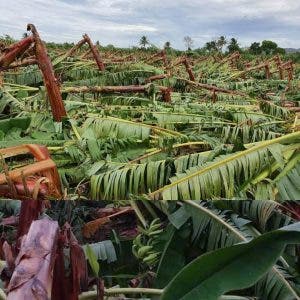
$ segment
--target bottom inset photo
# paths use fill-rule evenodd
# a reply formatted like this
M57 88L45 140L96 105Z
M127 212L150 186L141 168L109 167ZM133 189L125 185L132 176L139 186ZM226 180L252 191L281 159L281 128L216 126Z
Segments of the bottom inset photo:
M273 201L220 200L212 201L66 201L37 201L0 200L0 220L1 228L0 251L0 299L52 299L56 300L129 299L193 300L238 299L266 299L271 300L300 299L300 246L300 203L292 201L278 203Z

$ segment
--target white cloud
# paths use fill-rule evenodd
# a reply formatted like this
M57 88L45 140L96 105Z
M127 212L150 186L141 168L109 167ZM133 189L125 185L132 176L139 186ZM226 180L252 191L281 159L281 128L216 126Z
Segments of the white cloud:
M186 35L192 36L195 41L195 46L201 46L207 41L220 35L232 36L237 37L242 44L270 37L282 46L293 47L300 47L300 41L297 33L300 29L300 1L290 0L212 0L208 1L198 0L88 0L81 1L77 0L15 0L9 6L6 0L0 0L0 10L1 14L0 27L0 35L7 33L19 38L25 32L27 23L34 23L42 34L43 39L55 41L76 41L80 39L82 34L86 32L93 38L104 44L110 43L120 46L127 46L136 44L140 35L145 34L156 44L162 45L166 40L170 40L173 46L183 48L182 38Z
M123 11L117 8L111 7L110 1L101 1L89 0L85 5L81 4L70 4L56 0L52 1L38 0L27 1L23 0L15 0L13 7L8 7L6 1L0 0L0 5L2 28L7 27L20 30L18 35L25 31L27 22L35 23L37 27L46 32L45 38L50 37L55 37L58 41L61 36L66 36L66 32L74 32L68 35L74 39L78 39L78 32L82 33L87 32L124 32L128 33L149 32L156 32L156 28L147 24L118 22L114 21L117 15L126 15L126 11ZM57 35L48 33L51 29L58 28ZM109 16L110 20L105 19ZM12 33L15 34L16 30Z

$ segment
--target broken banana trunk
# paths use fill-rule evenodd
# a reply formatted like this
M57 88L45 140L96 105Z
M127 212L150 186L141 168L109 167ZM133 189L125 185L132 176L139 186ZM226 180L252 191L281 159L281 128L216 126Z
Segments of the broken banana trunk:
M37 64L37 60L34 58L26 58L20 61L11 63L8 67L3 68L3 70L7 70L12 69L23 67L30 65Z
M62 198L61 184L56 165L52 160L46 147L37 145L28 144L9 148L0 149L0 157L2 160L2 173L0 173L0 196L15 199L25 200L32 199L45 199L51 197L58 199ZM5 158L10 158L19 155L30 155L34 157L34 163L22 167L9 170L8 166L5 162Z
M8 286L8 295L7 300L14 300L18 299L27 300L38 299L40 300L51 299L52 283L52 277L56 254L57 242L59 231L58 222L46 219L41 220L37 220L32 222L27 235L23 236L23 238L20 251L15 261L15 266L16 266Z
M246 68L240 75L240 76L244 75L249 72L256 70L265 69L265 71L266 79L270 79L271 76L269 63L267 62L263 62L265 63L262 63L258 65L251 67L246 67Z
M35 44L36 60L37 58L38 65L42 73L44 84L46 88L54 120L57 122L61 122L62 118L66 116L66 111L62 99L61 95L58 81L55 77L51 62L48 56L47 51L34 25L29 23L27 29L31 30Z
M51 299L56 300L64 299L65 300L77 300L79 295L81 291L86 291L88 288L88 274L87 263L84 252L83 248L79 244L76 238L72 232L70 225L67 222L63 227L59 235L58 242L58 246L57 253L54 270L54 278ZM63 250L66 246L69 250L70 272L66 272L64 263L64 259L66 255Z
M71 87L64 87L61 92L70 93L123 93L146 93L149 89L150 85L130 85L128 86L97 86L89 87L91 86ZM162 86L158 86L158 88L162 96L163 101L166 102L171 102L171 88L166 87Z
M61 95L58 81L55 77L53 68L50 60L48 56L46 48L41 40L37 31L33 24L28 24L27 29L32 31L32 35L8 47L4 50L4 54L0 58L0 71L6 70L12 68L20 67L37 63L40 70L42 74L43 79L47 92L52 112L53 117L56 122L61 122L62 118L66 116L66 111L62 99ZM15 61L18 57L24 54L33 44L34 46L34 51L33 56L24 60L20 62ZM0 87L1 85L1 78L0 80Z
M90 38L87 34L84 34L83 37L89 46L92 52L93 56L100 71L105 71L105 67L103 62L101 58L98 50L96 46L94 45L93 44Z
M22 54L30 47L34 40L32 35L18 42L5 49L4 53L0 58L0 71L1 69L3 70L9 66L18 56Z
M44 209L45 203L48 201L38 200L26 200L21 202L21 206L20 211L18 228L17 233L17 248L19 248L19 239L23 236L28 233L30 227L33 221L37 220Z
M170 68L174 68L176 66L180 64L184 65L185 69L189 76L189 80L191 81L195 81L195 76L190 65L190 63L188 59L186 58L188 57L182 57L180 58L172 64Z

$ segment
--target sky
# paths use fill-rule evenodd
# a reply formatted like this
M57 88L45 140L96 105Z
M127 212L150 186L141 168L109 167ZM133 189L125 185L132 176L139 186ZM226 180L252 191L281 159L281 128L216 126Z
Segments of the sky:
M103 45L112 44L118 47L128 47L137 45L140 37L145 34L150 42L161 48L167 40L173 48L184 49L183 37L188 35L194 40L194 48L202 47L205 43L223 34L228 39L235 36L242 47L249 46L253 41L273 40L281 47L300 48L300 0L213 0L209 1L199 0L81 0L0 0L0 35L8 34L16 38L21 38L26 29L27 23L33 23L37 28L43 40L57 42L75 42L80 40L83 33L89 34L93 41L98 41Z

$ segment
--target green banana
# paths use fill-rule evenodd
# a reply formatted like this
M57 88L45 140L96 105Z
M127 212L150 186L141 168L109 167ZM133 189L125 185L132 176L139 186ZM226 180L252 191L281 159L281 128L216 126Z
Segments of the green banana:
M156 236L163 232L163 229L159 229L163 226L162 225L159 218L154 219L146 229L138 226L140 234L133 240L132 251L133 255L139 259L140 259L150 267L154 266L158 261L161 254L160 252L155 252L153 246L160 242L156 238Z
M146 254L151 250L153 249L153 246L145 246L141 247L138 251L138 256L139 258L143 258L145 255Z
M135 257L138 257L138 246L137 245L133 245L132 247L132 251Z
M142 240L142 235L140 234L137 236L136 237L133 241L133 244L138 246L141 247L143 246L142 242L141 238Z
M151 231L149 232L154 231L160 228L161 226L160 222L159 224L157 224L150 226L149 231Z
M149 233L148 235L151 236L157 235L161 233L162 231L163 233L163 229L159 229L161 230L157 230Z
M152 253L143 259L143 262L148 263L159 257L160 253L156 252L154 253Z
M160 224L160 220L161 219L157 218L155 219L150 223L150 227L156 224Z

